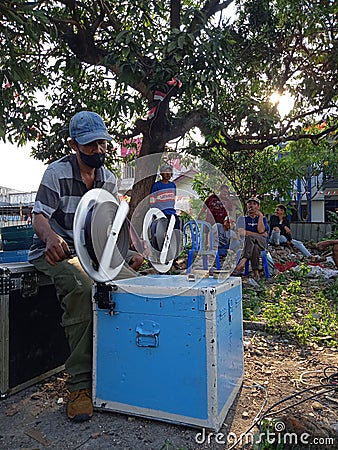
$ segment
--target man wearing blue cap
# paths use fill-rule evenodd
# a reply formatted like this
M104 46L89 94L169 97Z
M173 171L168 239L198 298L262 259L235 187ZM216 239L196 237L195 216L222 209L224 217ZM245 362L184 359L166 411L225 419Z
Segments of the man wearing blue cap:
M93 111L80 111L72 117L69 127L69 145L75 152L50 164L44 174L36 198L33 210L33 225L35 236L27 259L38 269L52 278L63 310L62 322L70 348L70 355L65 364L66 370L70 376L67 381L67 386L70 392L70 398L67 408L68 417L75 421L89 420L93 413L91 394L92 370L92 281L81 267L77 257L74 257L73 224L76 208L82 196L91 188L104 188L113 194L117 193L115 176L103 167L108 143L112 138L108 133L102 118ZM143 257L134 251L128 263L132 269L137 270L143 262Z
M251 197L246 201L247 215L245 216L239 216L237 220L237 232L240 237L244 239L244 245L242 250L240 259L236 267L232 273L233 276L239 276L243 275L244 268L247 260L250 260L254 275L254 279L259 280L259 259L261 251L267 249L267 243L269 228L266 217L264 215L260 210L260 201L258 197Z

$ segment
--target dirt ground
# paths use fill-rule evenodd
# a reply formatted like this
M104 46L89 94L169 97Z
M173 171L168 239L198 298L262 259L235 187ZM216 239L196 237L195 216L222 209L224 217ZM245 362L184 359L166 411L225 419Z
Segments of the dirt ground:
M307 433L306 445L297 448L305 449L326 448L331 450L338 449L338 396L337 389L321 394L329 389L322 385L325 367L338 365L338 349L314 346L303 352L289 341L270 336L263 331L245 329L244 338L245 374L242 388L231 408L218 435L198 429L108 412L95 412L91 421L78 424L69 422L65 413L67 398L65 387L65 374L61 373L53 376L45 381L0 401L0 446L2 450L16 449L35 450L39 449L72 450L112 449L121 450L184 450L229 449L239 437L251 427L255 417L276 403L293 394L301 392L288 401L280 403L270 413L277 412L287 406L288 408L275 416L277 418L276 430L285 428L285 432L302 434ZM251 439L246 436L235 448L250 448L242 445ZM321 439L319 448L308 443L315 439ZM330 369L325 374L331 374L334 369ZM250 324L245 324L245 328L251 328ZM253 431L258 433L258 428L254 427ZM308 400L300 403L307 398L314 396Z

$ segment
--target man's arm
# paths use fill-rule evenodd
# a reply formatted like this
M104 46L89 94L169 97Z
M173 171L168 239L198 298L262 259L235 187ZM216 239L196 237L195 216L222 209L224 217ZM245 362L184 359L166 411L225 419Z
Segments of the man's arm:
M255 236L260 235L258 236L268 237L268 234L266 230L266 225L264 221L264 216L260 211L257 213L259 218L258 221L257 228L257 232L253 232L245 229L241 223L238 227L238 235L242 237L251 235Z
M291 232L290 223L288 219L284 217L282 226L287 234L291 235Z
M316 244L318 248L323 250L332 245L333 246L332 251L333 259L338 270L338 239L332 239L330 240L322 241Z
M50 226L48 218L41 213L34 213L32 222L33 228L38 237L46 244L46 248L45 255L47 262L54 266L59 262L68 258L70 253L70 250L67 244L62 237L55 233Z
M257 234L267 237L266 226L266 225L264 222L264 216L262 212L261 211L257 211L258 218L257 231L258 232Z
M282 231L280 229L279 220L277 216L276 215L272 215L270 219L270 230L278 231Z
M330 240L321 241L317 243L317 247L320 248L326 248L332 245L338 245L338 239L328 239Z
M238 236L241 238L246 236L247 234L246 235L247 231L243 228L238 228L237 231Z
M261 233L257 232L254 232L242 229L239 229L238 231L240 236L250 236L248 235L259 236L268 237L268 233L265 231ZM243 233L245 234L242 234Z
M198 215L197 220L201 220L201 219L204 215L205 211L207 210L207 206L206 203L203 203L203 205Z

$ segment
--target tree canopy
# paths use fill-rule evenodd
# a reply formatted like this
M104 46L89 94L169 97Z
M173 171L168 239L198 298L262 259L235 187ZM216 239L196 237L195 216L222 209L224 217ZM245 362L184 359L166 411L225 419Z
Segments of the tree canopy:
M44 160L54 160L67 152L68 121L75 111L91 109L102 115L118 142L127 137L142 136L141 156L161 154L168 142L185 138L183 147L188 152L213 160L240 152L250 153L283 142L298 141L305 138L314 142L326 136L333 136L337 128L337 62L338 58L337 21L338 5L330 0L204 0L173 0L160 2L99 0L78 0L44 1L2 0L0 7L1 34L0 67L2 94L0 125L0 138L21 144L35 140L34 157ZM282 118L275 104L271 103L270 97L274 92L291 94L294 100L293 108ZM137 187L138 197L149 194L150 180ZM325 121L325 127L312 133L303 131L307 126ZM142 180L149 168L139 167ZM197 142L191 132L197 128L200 135ZM234 7L235 14L229 15L229 7Z

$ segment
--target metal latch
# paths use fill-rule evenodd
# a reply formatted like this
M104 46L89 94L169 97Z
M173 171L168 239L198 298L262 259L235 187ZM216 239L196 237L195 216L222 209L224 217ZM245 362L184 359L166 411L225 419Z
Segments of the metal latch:
M146 320L139 323L136 328L136 332L137 336L136 339L136 343L138 347L159 347L159 339L160 325L154 321Z
M115 303L112 299L111 292L113 291L113 287L112 285L108 285L104 283L97 283L96 290L94 295L94 299L97 303L99 309L108 309L111 311L115 308Z

